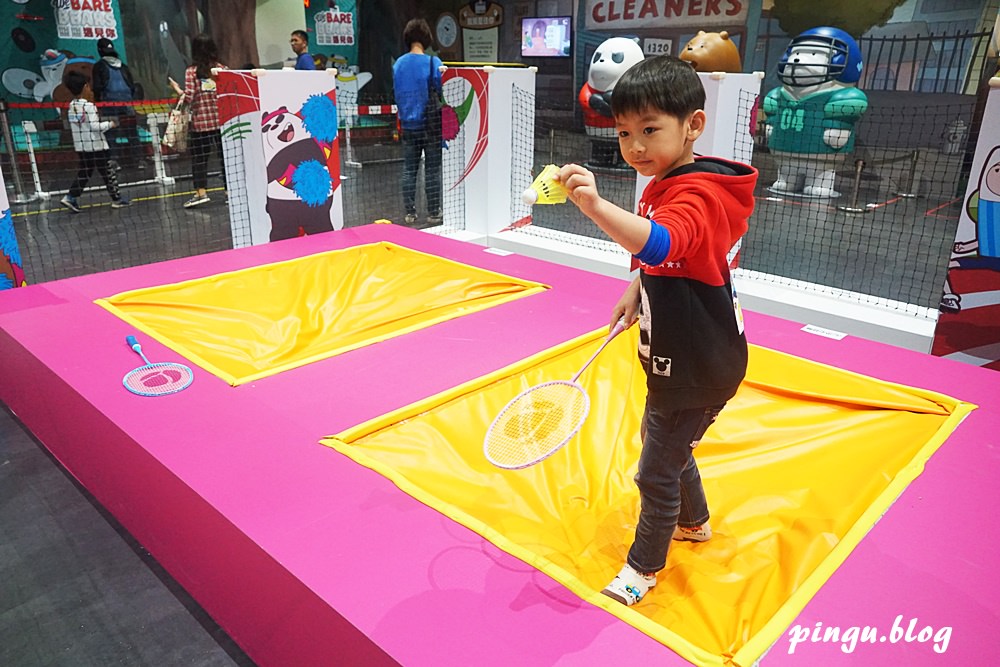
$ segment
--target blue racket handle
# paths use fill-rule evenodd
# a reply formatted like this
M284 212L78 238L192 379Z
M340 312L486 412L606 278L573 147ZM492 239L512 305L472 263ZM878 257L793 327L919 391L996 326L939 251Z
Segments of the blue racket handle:
M126 336L126 341L133 351L135 351L142 358L146 365L150 365L150 363L142 351L141 345L133 335Z

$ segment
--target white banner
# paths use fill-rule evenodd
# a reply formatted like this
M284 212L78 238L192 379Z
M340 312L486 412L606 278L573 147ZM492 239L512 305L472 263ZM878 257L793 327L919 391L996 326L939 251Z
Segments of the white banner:
M992 78L965 194L963 199L937 324L932 352L937 355L1000 370L1000 124L993 120L1000 117L1000 78ZM968 128L956 120L948 129L946 136L946 150L953 148L959 153L964 152Z
M257 244L343 228L343 210L339 150L335 71L255 70L259 77L247 72L225 71L219 72L218 93L227 179L231 190L242 190L239 196L230 196L230 215L233 227L234 246Z
M596 31L610 31L644 29L705 29L746 24L748 10L748 0L586 0L586 29Z

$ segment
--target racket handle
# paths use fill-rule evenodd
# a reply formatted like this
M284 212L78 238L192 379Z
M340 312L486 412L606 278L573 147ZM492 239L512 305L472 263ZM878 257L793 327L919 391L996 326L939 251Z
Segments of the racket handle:
M133 351L137 353L143 360L146 365L151 365L149 361L143 352L141 346L135 337L131 335L126 337L126 341Z
M575 383L583 373L611 341L614 338L626 329L624 318L620 318L598 350L595 352L579 371L573 377L571 382Z
M624 317L621 317L612 329L609 334L607 339L609 341L627 329Z

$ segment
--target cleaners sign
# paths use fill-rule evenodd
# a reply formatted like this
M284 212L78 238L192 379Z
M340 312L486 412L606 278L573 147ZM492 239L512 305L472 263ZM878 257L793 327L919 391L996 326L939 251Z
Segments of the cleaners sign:
M586 0L586 29L596 31L674 28L695 28L702 29L714 26L729 26L746 23L748 9L748 0Z

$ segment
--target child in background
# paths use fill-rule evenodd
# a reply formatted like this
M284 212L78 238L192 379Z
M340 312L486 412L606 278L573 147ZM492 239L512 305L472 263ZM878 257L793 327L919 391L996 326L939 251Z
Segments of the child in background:
M645 59L625 72L616 85L612 105L622 157L642 175L653 178L642 194L636 216L600 197L593 173L573 163L562 168L559 178L580 210L639 261L640 272L613 309L610 321L640 322L639 356L647 375L647 396L641 431L642 447L635 480L640 492L641 510L625 566L602 592L625 605L637 604L656 583L657 573L664 568L671 539L704 542L712 536L707 502L693 449L739 386L746 372L747 348L741 313L731 279L727 254L747 229L757 172L749 166L716 158L694 157L693 144L706 127L705 91L692 65L667 55Z
M100 174L111 198L111 208L121 208L131 203L121 195L115 171L110 164L111 156L108 143L103 133L117 126L114 120L100 120L97 107L84 97L90 92L90 83L88 78L80 72L71 71L66 75L65 84L75 98L69 104L67 115L79 164L77 175L67 194L60 200L60 204L74 213L80 213L78 201L95 167Z

